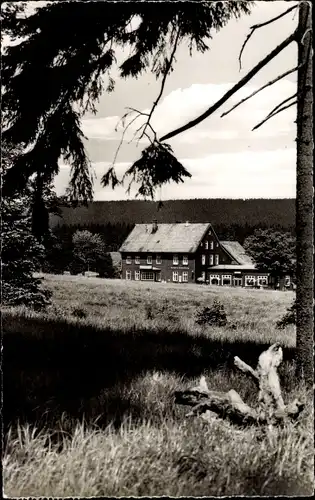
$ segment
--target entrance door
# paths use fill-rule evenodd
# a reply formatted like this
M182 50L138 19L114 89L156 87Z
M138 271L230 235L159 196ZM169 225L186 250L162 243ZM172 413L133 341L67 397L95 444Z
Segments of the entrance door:
M242 278L240 277L235 277L233 278L234 284L234 286L242 286Z
M155 271L155 281L161 281L161 271L157 271L156 273Z

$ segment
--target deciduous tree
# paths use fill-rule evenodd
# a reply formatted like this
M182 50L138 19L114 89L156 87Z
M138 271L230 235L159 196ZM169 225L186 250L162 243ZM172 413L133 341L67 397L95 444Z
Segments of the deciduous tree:
M285 233L277 231L263 230L258 229L252 235L246 238L244 242L244 247L248 253L262 270L270 271L275 280L275 285L280 281L278 280L288 274L292 277L295 273L296 261L296 242L290 233Z

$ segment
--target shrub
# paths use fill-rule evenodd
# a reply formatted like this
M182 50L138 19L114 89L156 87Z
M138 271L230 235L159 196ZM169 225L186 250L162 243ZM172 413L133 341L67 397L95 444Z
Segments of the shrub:
M296 325L296 299L291 306L287 309L287 311L281 320L279 320L276 324L276 328L280 329L284 329L287 326L293 324L291 325Z
M223 305L219 301L215 299L210 307L205 307L197 312L196 319L196 323L200 325L220 326L225 326L227 323L227 318L225 310Z
M72 315L80 319L86 318L87 316L87 314L85 310L81 308L74 308L72 312Z

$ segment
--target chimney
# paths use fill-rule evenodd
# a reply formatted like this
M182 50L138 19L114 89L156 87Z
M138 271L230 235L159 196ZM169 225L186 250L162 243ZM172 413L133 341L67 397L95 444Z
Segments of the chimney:
M152 223L152 231L150 232L154 233L156 232L158 228L157 221L158 220L153 220Z

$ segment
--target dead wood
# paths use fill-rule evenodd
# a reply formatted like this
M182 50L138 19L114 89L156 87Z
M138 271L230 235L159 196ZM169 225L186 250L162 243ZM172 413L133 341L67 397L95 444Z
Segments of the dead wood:
M235 366L245 373L250 375L256 383L258 390L258 400L257 407L253 408L246 404L235 390L231 389L227 393L209 390L204 376L201 377L199 385L185 390L175 392L175 403L185 405L192 406L192 410L185 416L195 416L200 415L211 419L217 416L227 419L236 424L243 425L260 424L277 424L289 419L296 419L304 407L304 404L296 400L286 406L283 400L277 369L283 358L283 354L281 346L277 343L270 347L259 356L257 367L255 370L237 357L233 358Z

